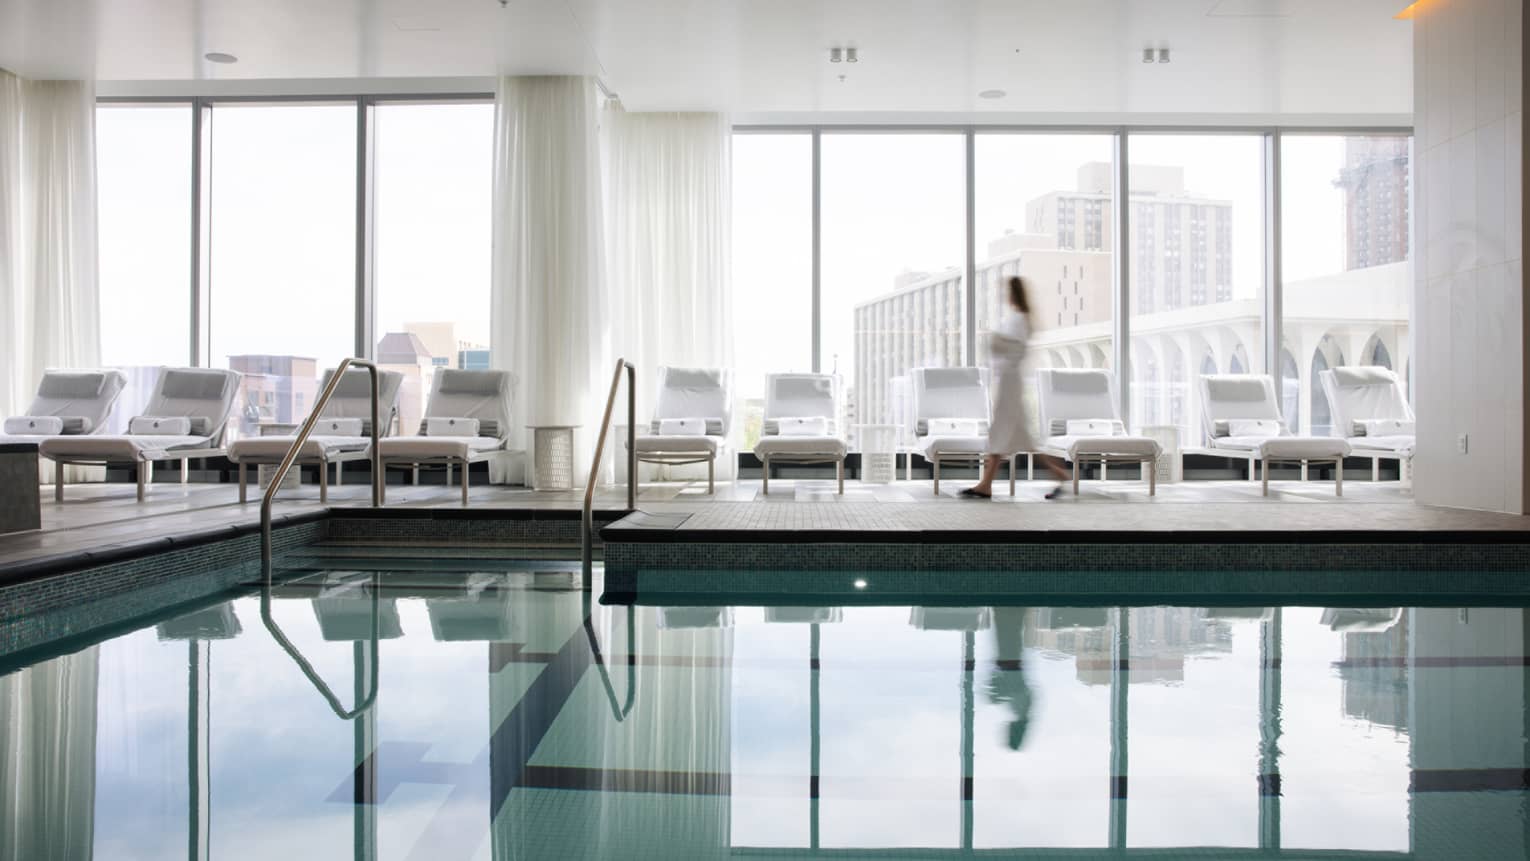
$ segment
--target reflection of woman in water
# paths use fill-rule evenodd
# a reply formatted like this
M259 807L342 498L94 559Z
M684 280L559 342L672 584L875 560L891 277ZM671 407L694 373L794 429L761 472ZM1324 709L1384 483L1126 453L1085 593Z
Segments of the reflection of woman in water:
M1007 299L1010 311L990 335L992 382L995 394L983 470L979 483L960 492L963 497L990 498L1000 464L1018 452L1034 451L1023 401L1023 380L1021 364L1030 334L1030 310L1024 281L1017 275L1006 280ZM1051 499L1060 494L1068 475L1056 458L1037 453L1035 457L1059 482L1045 497Z
M994 703L1007 703L1014 714L1014 720L1008 725L1007 744L1014 751L1022 746L1028 727L1033 698L1021 664L1025 607L996 607L993 610L997 665L990 679L989 696Z

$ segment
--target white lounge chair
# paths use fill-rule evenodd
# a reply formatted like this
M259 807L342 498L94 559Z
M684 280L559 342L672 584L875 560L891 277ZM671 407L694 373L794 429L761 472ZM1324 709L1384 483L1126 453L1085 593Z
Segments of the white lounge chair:
M449 486L453 465L461 466L461 496L464 507L468 503L469 465L505 452L510 426L510 407L512 395L512 375L503 370L466 370L439 368L434 378L434 384L418 436L392 437L378 442L384 467L404 466L416 469L422 465L445 464Z
M493 642L510 641L512 633L510 610L513 594L506 582L505 574L474 572L467 574L461 588L441 597L427 597L425 601L434 640L445 642L486 641Z
M1038 411L1042 434L1040 445L1043 453L1066 460L1071 464L1073 492L1078 493L1081 464L1099 463L1103 479L1111 462L1138 464L1148 484L1150 496L1156 494L1156 459L1161 453L1161 446L1155 439L1128 435L1118 413L1113 375L1106 369L1054 369L1037 370Z
M241 375L229 370L197 368L167 368L162 371L142 415L132 419L126 434L57 437L42 442L39 453L61 465L106 465L114 463L133 463L137 473L137 500L143 501L153 464L158 461L180 461L183 483L187 480L188 460L224 455L222 445ZM64 493L63 470L55 470L55 499L62 502Z
M1346 440L1332 437L1297 436L1289 434L1280 412L1273 382L1268 375L1202 375L1201 382L1203 428L1208 441L1206 452L1248 459L1251 480L1257 463L1261 467L1263 495L1268 495L1269 465L1277 463L1301 464L1304 478L1310 463L1330 463L1334 465L1335 495L1342 495L1343 458L1351 452Z
M706 463L708 472L708 494L715 492L715 462L726 449L732 414L732 372L722 369L659 367L658 372L658 393L649 434L636 437L634 443L637 461L647 463L676 465Z
M990 607L943 607L915 606L911 608L910 625L920 630L943 631L961 631L974 632L989 629L992 625L992 612Z
M1372 479L1379 480L1380 460L1395 459L1399 464L1399 479L1406 479L1409 462L1415 450L1414 414L1407 400L1400 380L1391 370L1377 366L1336 367L1319 373L1320 382L1327 396L1333 421L1333 435L1344 438L1350 443L1352 455L1372 460Z
M1382 632L1390 629L1400 621L1402 613L1401 608L1324 608L1319 622L1334 631L1347 633Z
M988 454L987 447L991 408L988 386L989 372L987 368L973 367L914 368L911 373L913 383L915 444L931 464L933 492L939 496L941 464L952 461L981 463ZM1015 494L1015 453L1008 453L1010 496Z
M126 383L125 374L116 370L50 370L45 371L34 398L25 415L10 417L4 421L0 443L40 443L55 437L99 434L105 427L107 418Z
M342 484L343 462L370 458L371 435L371 385L369 371L354 367L348 371L323 409L320 422L304 444L294 463L319 465L320 502L327 502L329 464L335 464L336 485ZM279 465L296 440L296 433L238 439L228 447L228 460L238 466L239 502L246 502L248 465ZM386 435L391 425L404 375L393 371L381 371L379 375L379 412L382 422L379 434ZM333 375L333 368L325 372L320 388L327 387Z
M769 492L771 462L835 463L838 493L842 494L844 487L844 463L848 447L838 431L839 386L837 378L831 375L799 373L767 375L766 399L761 436L753 451L762 463L763 493Z

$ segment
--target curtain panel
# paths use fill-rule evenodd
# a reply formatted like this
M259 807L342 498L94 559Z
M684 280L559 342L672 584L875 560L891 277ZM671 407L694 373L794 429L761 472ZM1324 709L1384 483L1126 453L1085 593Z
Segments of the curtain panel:
M517 425L583 425L575 434L574 469L577 483L586 472L609 375L603 263L603 234L598 127L598 94L594 79L586 77L501 77L496 92L491 326L492 364L516 374L518 403L513 414ZM521 448L530 449L531 436L517 428ZM501 466L493 480L504 482L506 467Z

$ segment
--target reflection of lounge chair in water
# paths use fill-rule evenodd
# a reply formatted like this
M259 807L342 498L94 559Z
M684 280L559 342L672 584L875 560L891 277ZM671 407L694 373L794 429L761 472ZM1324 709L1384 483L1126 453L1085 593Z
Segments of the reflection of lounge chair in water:
M444 642L461 641L507 641L511 639L510 605L512 593L508 588L503 574L470 573L460 591L448 596L427 598L425 602L435 640Z
M223 603L218 605L195 611L158 624L156 628L157 638L162 641L207 640L231 639L241 633L242 628L231 603Z
M995 639L997 662L989 684L989 695L992 702L1008 704L1015 717L1008 725L1006 741L1011 750L1017 750L1023 745L1034 700L1021 663L1024 633L1024 619L1027 607L994 607L991 612Z
M1336 632L1381 632L1389 629L1398 622L1401 616L1401 608L1324 608L1320 622Z
M320 594L311 601L324 641L366 641L373 638L372 574L364 572L333 572L326 575ZM403 636L395 598L378 596L376 608L377 639L391 639Z
M764 618L767 623L810 623L829 624L842 622L843 616L843 609L838 607L792 606L764 607Z

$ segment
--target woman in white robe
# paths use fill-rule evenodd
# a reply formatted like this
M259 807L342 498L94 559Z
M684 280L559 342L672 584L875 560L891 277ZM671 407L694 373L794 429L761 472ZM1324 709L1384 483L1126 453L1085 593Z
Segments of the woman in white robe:
M1019 276L1012 276L1005 281L1010 312L991 333L989 339L990 362L994 399L985 461L980 481L960 494L968 497L991 498L992 485L1001 464L1017 453L1036 450L1030 435L1030 423L1023 400L1023 380L1022 363L1030 335L1029 310L1025 284ZM1036 457L1060 482L1045 497L1049 499L1058 496L1068 475L1058 460L1038 453Z

